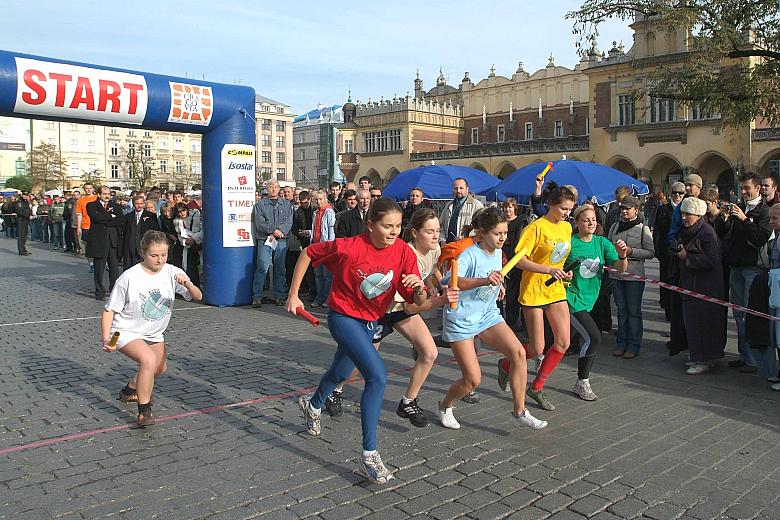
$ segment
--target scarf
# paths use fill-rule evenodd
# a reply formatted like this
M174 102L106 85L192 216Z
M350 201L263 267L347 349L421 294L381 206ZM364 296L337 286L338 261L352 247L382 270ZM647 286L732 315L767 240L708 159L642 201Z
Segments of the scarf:
M618 223L618 232L622 232L627 230L639 224L640 222L638 213L636 218L630 221L626 221L620 220Z
M321 226L324 215L327 209L332 208L331 204L327 204L318 210L316 214L314 225L313 236L312 243L318 243L321 241L322 233Z
M465 203L467 197L463 197L462 199L454 199L450 218L448 226L446 241L448 243L456 240L459 238L457 232L459 215Z
M680 242L687 245L696 238L705 222L704 218L702 216L696 223L689 227L682 226L678 233L678 237Z

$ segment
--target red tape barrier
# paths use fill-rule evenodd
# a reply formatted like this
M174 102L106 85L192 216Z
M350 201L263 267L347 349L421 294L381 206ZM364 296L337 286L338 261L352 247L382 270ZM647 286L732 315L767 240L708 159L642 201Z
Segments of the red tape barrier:
M605 266L604 269L613 273L619 274L624 279L630 278L636 280L654 284L666 289L670 290L712 303L755 315L767 319L780 322L780 317L772 316L752 309L714 298L713 297L689 290L670 284L639 275L628 273L621 273L617 270L611 267Z

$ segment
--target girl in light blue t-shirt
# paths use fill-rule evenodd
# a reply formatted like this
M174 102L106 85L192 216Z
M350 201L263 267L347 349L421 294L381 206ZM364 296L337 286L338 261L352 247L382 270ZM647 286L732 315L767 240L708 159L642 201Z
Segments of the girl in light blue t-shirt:
M502 246L507 236L507 223L503 214L498 208L487 208L478 219L476 244L465 250L458 258L458 273L457 284L460 289L459 301L455 310L445 306L443 313L443 340L449 341L463 376L453 383L438 407L439 419L444 427L458 429L460 425L453 415L452 404L476 389L481 382L481 371L474 345L474 338L478 337L486 344L511 360L509 378L513 396L513 418L516 424L538 429L546 427L547 422L536 419L525 409L525 391L527 380L525 349L501 316L496 305L496 299L504 296L502 268Z

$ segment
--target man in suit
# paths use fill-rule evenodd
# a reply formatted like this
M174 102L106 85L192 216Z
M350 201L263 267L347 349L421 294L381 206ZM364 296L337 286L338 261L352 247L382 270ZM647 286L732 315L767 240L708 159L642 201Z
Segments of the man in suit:
M124 216L123 235L123 267L125 271L142 260L140 256L140 243L141 239L146 232L150 230L160 230L156 214L144 209L145 199L144 195L135 195L132 200L133 210L128 213Z
M121 208L117 203L111 200L110 190L108 186L102 186L98 191L98 199L86 205L86 211L91 223L90 231L86 243L86 257L94 259L94 267L95 299L104 301L106 292L103 282L106 263L109 269L109 292L113 287L115 282L119 275L119 266L122 243L121 233L124 220Z
M335 234L336 238L343 238L352 237L361 234L365 229L365 223L367 216L367 212L371 202L371 196L369 190L359 190L357 196L357 206L342 213L337 220Z

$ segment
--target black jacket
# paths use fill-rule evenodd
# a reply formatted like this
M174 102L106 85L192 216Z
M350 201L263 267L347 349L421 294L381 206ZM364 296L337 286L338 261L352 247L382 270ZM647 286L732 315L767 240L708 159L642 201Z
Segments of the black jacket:
M121 255L122 240L122 227L124 223L124 217L120 206L115 201L109 201L105 209L100 199L86 204L86 210L91 222L90 231L87 237L85 255L89 258L106 258L111 254Z
M415 206L409 202L403 210L402 223L402 229L405 230L415 211L419 209L426 208L431 209L432 205L430 201L424 199L421 203Z
M28 220L32 214L32 210L29 202L21 197L13 203L13 213L16 213L17 219L24 220Z
M299 206L294 212L293 217L293 224L291 230L291 234L295 234L299 239L302 248L309 247L311 240L311 233L313 221L313 216L314 212L313 208L310 204L308 207Z
M365 224L362 219L359 206L350 210L345 211L338 214L336 219L335 234L335 238L347 238L359 235L365 230Z
M769 222L769 207L762 201L758 206L746 213L747 217L743 222L733 216L729 217L726 221L715 221L715 229L718 236L722 238L726 252L725 259L730 266L759 266L759 252L767 243L773 231ZM745 204L741 203L739 207L745 212Z
M146 210L141 213L140 221L136 224L136 212L134 211L124 215L123 232L123 245L122 250L123 264L126 269L135 264L141 261L140 240L147 231L160 229L156 214Z

